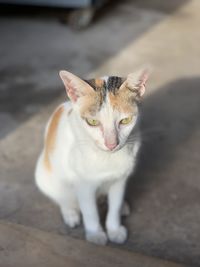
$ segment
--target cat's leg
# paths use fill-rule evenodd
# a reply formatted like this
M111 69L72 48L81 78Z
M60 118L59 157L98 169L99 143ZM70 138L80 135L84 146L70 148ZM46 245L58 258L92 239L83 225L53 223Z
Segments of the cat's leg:
M59 204L62 216L64 221L69 227L73 228L79 225L81 220L79 204L75 194L72 189L73 188L67 187L65 187L63 194L60 195L59 199L57 199L57 203Z
M80 185L77 189L77 194L79 202L79 205L82 213L84 225L86 233L86 239L91 242L101 245L105 245L107 242L107 236L105 232L104 232L100 223L97 205L96 196L96 189L89 185Z
M44 191L44 187L42 187L42 191L55 202L60 208L63 219L66 225L67 225L72 228L73 228L79 225L81 220L79 204L75 194L73 191L73 188L72 188L65 183L57 176L55 176L55 177L51 175L51 176L52 177L48 176L48 180L45 182L48 183L48 188L46 187Z
M80 224L80 210L79 206L78 201L72 187L69 185L58 176L60 175L48 171L43 164L42 160L41 159L43 158L40 158L37 165L35 176L36 183L40 190L46 195L54 201L60 208L64 221L68 226L73 227L74 227Z
M126 182L125 180L121 180L112 184L109 190L108 195L108 212L106 220L106 225L108 237L110 241L117 243L123 243L127 238L127 229L123 226L121 224L121 211L123 203L124 194Z

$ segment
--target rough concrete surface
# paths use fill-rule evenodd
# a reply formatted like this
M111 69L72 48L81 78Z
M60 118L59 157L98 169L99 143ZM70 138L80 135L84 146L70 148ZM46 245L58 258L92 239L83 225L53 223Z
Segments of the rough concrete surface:
M147 91L146 97L141 108L141 126L143 138L143 144L136 173L131 177L127 190L127 198L131 205L132 211L131 216L123 221L129 229L129 239L123 246L117 246L118 252L124 260L124 266L128 266L128 260L124 253L141 253L146 256L147 262L140 263L134 262L132 266L165 266L162 261L156 264L157 258L181 263L187 266L200 266L200 180L199 176L200 148L200 131L199 127L200 107L200 50L199 46L200 36L199 26L200 20L199 12L200 4L199 0L185 1L174 1L180 5L171 7L154 0L145 5L145 1L126 2L111 11L104 20L100 20L85 32L80 33L85 41L85 52L90 30L95 37L95 29L107 31L110 43L116 43L116 35L109 32L106 22L110 20L112 26L119 16L121 23L117 24L116 29L126 24L125 32L118 31L120 38L127 35L127 39L114 51L110 51L105 57L101 54L100 59L91 64L85 72L78 59L73 69L83 74L99 75L109 73L119 73L124 75L145 63L153 64L153 70ZM18 122L16 129L2 138L0 145L0 218L4 220L0 225L0 232L9 232L16 236L13 246L6 246L2 253L9 255L18 244L29 242L28 250L34 251L34 247L40 246L42 242L39 238L37 245L31 237L34 230L37 236L43 235L49 240L62 238L53 249L57 252L58 246L62 252L62 244L68 245L69 236L73 237L74 245L80 243L80 248L94 247L79 240L84 237L82 226L72 231L63 224L58 208L45 197L39 193L34 184L33 176L35 162L41 147L44 124L54 107L65 98L64 94L50 105L44 101L44 106L41 112L23 123ZM62 57L64 49L63 45L57 40L55 47L59 48L53 56L59 69L59 61ZM39 72L35 75L30 73L27 79L38 79L38 83L31 89L34 95L39 85L38 97L41 90L43 78L39 79ZM53 75L57 70L52 71L42 72L41 76L50 75L56 86L61 86ZM0 244L9 244L5 234L0 236ZM138 17L136 21L129 9L130 6L134 8ZM48 249L44 248L44 253L51 259L52 248ZM155 265L149 265L148 256L155 257ZM62 259L56 254L53 260L58 257L58 266L63 266ZM109 244L109 249L111 256L116 246ZM70 255L72 262L70 266L80 266L73 262L73 254ZM102 49L106 49L102 45L97 46L96 53ZM15 251L16 259L21 259L21 254ZM37 66L41 64L48 66L49 62L44 63L41 59ZM106 249L102 248L99 255L104 255ZM45 21L45 30L50 29ZM14 116L9 108L6 112ZM150 22L147 27L146 15ZM64 259L69 255L61 254ZM64 30L61 25L55 27ZM20 64L16 56L16 65ZM5 82L5 86L10 86L9 82ZM15 266L10 262L6 266ZM129 11L120 12L121 8ZM39 48L33 52L37 55ZM5 56L2 64L6 64ZM2 69L6 69L6 65L2 65ZM12 64L8 59L8 66ZM130 36L131 31L135 33ZM85 56L83 61L87 62ZM43 105L42 100L39 107Z
M77 266L83 266L83 262L87 266L105 267L114 266L121 267L119 266L124 266L124 257L126 260L126 267L133 266L137 267L143 266L156 267L185 267L182 265L150 257L136 253L129 252L124 250L123 251L116 248L107 248L90 244L80 240L76 240L66 236L57 235L48 233L31 228L9 223L2 221L0 223L2 232L0 239L1 249L0 253L2 266L14 266L17 261L19 267L28 266ZM8 233L11 237L9 240L7 237ZM16 240L19 240L17 244ZM19 254L21 257L19 260Z

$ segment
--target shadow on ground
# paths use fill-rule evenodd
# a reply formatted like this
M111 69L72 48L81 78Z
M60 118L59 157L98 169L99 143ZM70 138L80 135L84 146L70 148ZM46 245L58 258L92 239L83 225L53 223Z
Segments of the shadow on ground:
M159 89L145 100L142 108L141 127L143 138L143 143L139 160L136 172L130 180L127 197L132 205L133 212L131 216L127 221L128 225L131 230L130 238L127 246L139 251L143 251L152 255L186 263L191 265L200 266L200 247L199 243L200 229L200 180L199 176L200 168L199 162L200 141L199 143L200 131L199 125L200 111L200 77L177 80Z

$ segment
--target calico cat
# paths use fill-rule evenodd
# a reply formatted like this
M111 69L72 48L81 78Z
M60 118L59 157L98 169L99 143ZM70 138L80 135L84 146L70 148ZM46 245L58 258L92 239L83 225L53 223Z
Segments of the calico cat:
M138 103L141 99L145 91L145 86L148 76L146 71L137 72L130 74L125 78L114 76L88 80L83 80L71 73L66 71L60 71L60 76L65 86L67 94L70 100L60 105L55 111L51 117L46 127L44 147L37 163L35 174L36 183L40 190L59 205L64 221L69 227L74 227L80 224L82 214L87 240L102 245L106 244L107 240L117 243L123 243L127 238L127 230L121 223L121 216L122 212L128 212L128 207L124 202L124 193L128 177L135 167L137 156L141 141L139 135L130 142L131 138L136 128L139 114ZM97 198L102 195L106 195L108 199L108 213L106 219L106 231L104 231L100 223L97 205Z

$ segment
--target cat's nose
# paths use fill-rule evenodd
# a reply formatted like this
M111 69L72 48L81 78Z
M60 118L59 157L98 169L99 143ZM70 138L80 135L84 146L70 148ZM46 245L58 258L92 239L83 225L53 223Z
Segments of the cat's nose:
M110 150L112 150L119 144L115 143L105 143L106 147Z

